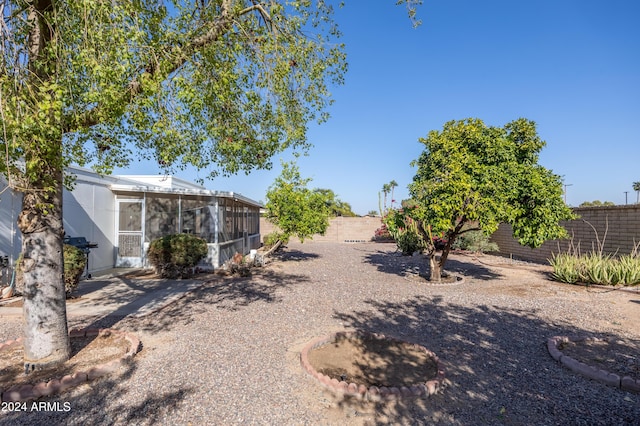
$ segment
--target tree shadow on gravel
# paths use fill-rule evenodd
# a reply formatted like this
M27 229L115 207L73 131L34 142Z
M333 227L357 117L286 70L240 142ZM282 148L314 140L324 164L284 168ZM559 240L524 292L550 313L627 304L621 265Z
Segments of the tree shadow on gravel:
M555 335L580 336L588 335L585 330L561 319L551 324L538 318L535 310L510 308L482 305L470 307L444 302L440 296L417 296L402 302L366 301L369 309L350 312L335 312L334 317L348 329L371 333L380 333L406 341L419 344L434 352L445 364L448 384L441 393L426 399L411 399L388 403L377 403L372 412L372 405L347 399L339 403L344 410L359 412L373 416L375 424L522 424L551 425L558 419L570 419L569 424L600 424L633 425L640 416L640 395L628 393L582 377L565 368L552 359L546 348L546 339Z
M364 255L364 261L376 267L378 271L403 277L411 275L418 275L424 277L430 277L429 259L424 255L418 254L411 256L405 256L398 252L377 251ZM447 272L452 273L480 280L491 280L503 276L486 267L475 263L462 261L450 258L446 261L445 270Z
M235 311L251 304L259 302L268 303L280 303L283 297L278 294L283 289L310 281L309 277L302 275L289 274L268 270L255 269L251 277L233 277L221 280L212 281L193 294L192 299L208 304L214 304L217 308Z
M280 261L298 262L312 260L322 257L315 253L309 253L294 249L290 249L286 246L285 248L277 251L270 256L275 260Z
M14 412L4 413L0 419L0 423L4 425L50 424L81 425L102 425L125 424L147 425L162 424L162 417L174 410L184 401L188 401L194 390L187 386L180 386L168 392L163 392L152 390L141 400L137 400L129 395L133 390L127 386L127 381L137 372L137 364L134 357L133 361L122 367L123 370L106 377L92 381L68 392L37 400L36 403L48 404L47 409L31 410L24 412ZM25 403L27 408L31 407L34 401Z
M216 276L206 282L200 287L187 293L180 299L159 310L142 317L126 316L126 305L107 315L102 315L80 318L71 318L69 322L71 328L105 328L114 327L136 332L146 332L154 334L172 329L179 325L188 325L194 323L196 315L205 312L207 305L213 305L220 309L235 311L251 304L259 302L268 303L280 303L282 299L278 292L291 286L310 281L308 276L290 274L259 268L254 268L250 277L229 276Z

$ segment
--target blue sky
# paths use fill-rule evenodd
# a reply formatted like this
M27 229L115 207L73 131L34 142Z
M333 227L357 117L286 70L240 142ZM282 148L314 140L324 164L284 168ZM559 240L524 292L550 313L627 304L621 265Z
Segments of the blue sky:
M418 139L450 120L477 117L489 125L501 126L521 116L536 121L540 136L547 142L539 163L565 178L568 205L597 200L625 204L625 190L630 204L637 200L631 185L640 178L640 3L636 0L548 0L526 1L502 0L426 0L417 12L424 24L413 30L404 8L391 0L346 0L346 6L335 11L347 48L349 67L345 85L333 89L335 102L330 111L332 118L322 126L310 125L309 139L314 145L307 156L296 160L302 175L314 179L309 186L332 189L360 215L378 209L378 194L385 183L396 180L395 200L408 198L407 186L415 174L409 163L423 151ZM238 192L256 200L264 200L267 189L281 171L279 159L290 160L287 153L274 159L274 169L207 181L206 188ZM133 163L128 170L115 170L115 174L155 174L160 171L152 163ZM186 171L176 175L189 180L206 176L206 172Z

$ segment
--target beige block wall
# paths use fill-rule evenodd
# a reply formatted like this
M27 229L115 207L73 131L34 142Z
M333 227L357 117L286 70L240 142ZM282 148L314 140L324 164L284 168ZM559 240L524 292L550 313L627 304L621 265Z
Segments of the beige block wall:
M579 247L581 252L585 253L598 248L598 238L603 245L603 252L610 254L629 254L633 249L635 243L640 243L640 205L623 206L578 208L572 210L581 217L576 220L561 222L571 238L566 240L554 240L545 242L540 248L532 249L520 245L512 236L512 227L503 223L495 234L490 238L499 245L500 254L536 262L545 263L552 257L553 253L566 252L572 239L575 247Z
M358 242L369 241L373 238L376 229L380 228L382 220L378 217L372 217L366 216L364 217L337 217L330 219L328 228L324 235L314 235L312 239L304 241L323 242ZM261 217L260 222L260 231L262 238L274 230L274 226L265 219Z

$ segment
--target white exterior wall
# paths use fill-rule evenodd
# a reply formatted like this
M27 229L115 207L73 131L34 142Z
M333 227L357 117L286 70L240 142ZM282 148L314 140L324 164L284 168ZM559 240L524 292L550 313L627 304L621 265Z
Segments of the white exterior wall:
M239 194L208 191L197 185L174 177L142 176L124 176L102 177L87 169L73 167L69 170L77 176L73 191L63 190L63 223L65 234L70 237L84 237L90 242L99 244L97 248L92 248L89 257L89 274L112 268L116 265L118 240L117 233L118 219L117 202L113 187L123 187L119 190L164 192L164 188L160 191L156 191L160 184L169 185L168 191L175 190L188 196L229 197L249 203L256 204L251 200L247 199ZM15 264L21 250L21 236L16 221L21 208L22 194L8 189L5 181L0 178L0 256L8 256L11 265ZM232 256L236 251L248 253L250 248L256 248L259 244L259 234L249 237L248 243L242 238L220 244L209 244L209 255L206 263L217 267ZM155 187L136 188L141 183L155 183ZM145 242L145 248L141 263L146 263L145 255L149 244ZM218 214L213 214L214 220L219 220Z
M104 181L95 178L95 174L89 173L82 169L72 169L78 176L73 192L63 190L63 223L65 234L71 237L85 237L88 241L97 243L98 247L91 250L89 257L89 272L92 273L113 267L115 258L114 240L115 234L114 203L114 196ZM9 256L10 265L15 264L21 251L21 235L16 222L21 209L22 194L11 190L6 187L6 181L2 180L0 186L0 190L5 189L0 195L0 256Z
M107 186L88 181L80 175L72 192L64 191L63 196L63 222L65 234L71 237L84 237L90 242L99 244L97 248L92 248L89 257L89 272L92 273L103 270L113 268L115 261L115 206L115 197Z
M10 264L13 265L17 259L21 251L21 236L16 221L21 208L21 194L14 192L7 188L6 181L0 179L0 187L2 191L0 194L0 256L8 256Z

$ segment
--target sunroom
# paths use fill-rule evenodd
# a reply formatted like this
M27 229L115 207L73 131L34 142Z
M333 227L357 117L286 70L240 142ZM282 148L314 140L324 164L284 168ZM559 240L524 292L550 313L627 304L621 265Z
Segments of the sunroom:
M116 232L117 236L116 267L136 267L147 266L146 254L151 241L166 235L177 233L189 233L207 240L209 251L206 261L202 262L204 266L218 267L233 256L236 252L246 254L260 246L259 212L260 204L238 194L200 189L151 186L111 185L111 190L115 196Z

